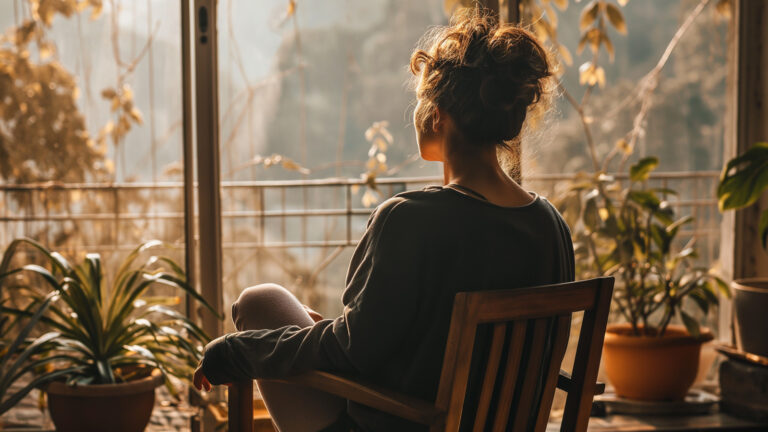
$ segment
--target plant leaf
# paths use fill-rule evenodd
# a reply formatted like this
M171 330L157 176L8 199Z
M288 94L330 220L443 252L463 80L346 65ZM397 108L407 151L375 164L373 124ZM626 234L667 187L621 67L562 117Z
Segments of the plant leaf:
M681 319L686 328L693 338L700 338L700 326L698 322L691 316L687 313L681 309L678 309Z
M634 182L639 182L644 181L648 179L650 174L657 166L659 162L658 158L653 156L649 156L642 159L635 164L631 166L630 171L630 179Z

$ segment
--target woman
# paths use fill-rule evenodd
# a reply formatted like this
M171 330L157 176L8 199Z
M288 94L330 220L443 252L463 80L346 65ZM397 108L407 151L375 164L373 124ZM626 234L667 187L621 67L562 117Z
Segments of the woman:
M435 400L454 296L459 291L511 288L572 281L574 276L572 245L567 225L548 201L521 188L499 165L496 151L517 142L527 114L545 93L552 72L544 49L529 32L510 26L500 26L491 16L471 11L427 37L426 50L416 50L411 59L410 68L418 78L414 119L420 153L424 160L443 162L445 186L404 193L384 202L375 211L349 265L343 315L334 319L321 319L298 302L287 290L273 284L247 288L233 306L233 318L238 331L211 342L193 380L198 389L245 379L278 377L314 369L340 372L428 400ZM283 384L258 382L264 400L280 431L354 430L381 431L426 430L420 426L320 392Z

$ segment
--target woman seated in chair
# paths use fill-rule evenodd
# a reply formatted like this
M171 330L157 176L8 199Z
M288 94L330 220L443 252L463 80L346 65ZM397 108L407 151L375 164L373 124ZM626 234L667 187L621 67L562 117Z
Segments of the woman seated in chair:
M502 169L497 155L517 145L527 116L548 91L552 72L546 51L531 33L513 26L501 25L492 17L480 12L469 12L427 35L423 47L413 53L409 66L417 79L414 121L421 158L444 163L444 186L402 193L384 202L374 211L350 263L343 295L343 315L327 320L300 303L289 291L272 283L246 288L231 308L237 331L210 342L194 378L195 387L210 390L211 385L254 379L282 377L310 370L333 371L426 400L435 400L455 293L463 291L502 289L573 281L575 274L569 228L553 206L543 198L522 188ZM407 431L427 428L321 392L283 383L258 381L259 390L280 431Z

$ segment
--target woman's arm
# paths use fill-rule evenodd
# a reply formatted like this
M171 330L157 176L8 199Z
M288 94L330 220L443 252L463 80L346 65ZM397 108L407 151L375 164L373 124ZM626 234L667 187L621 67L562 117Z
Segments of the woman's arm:
M349 297L342 316L332 320L322 320L309 327L288 326L272 330L254 330L232 333L221 337L208 344L201 367L203 373L214 385L246 379L278 377L313 369L363 373L374 370L398 348L403 335L412 330L414 318L420 306L419 271L423 257L423 243L414 230L414 220L408 216L407 202L400 197L385 203L378 209L368 228L365 241L356 250L348 281L345 297Z

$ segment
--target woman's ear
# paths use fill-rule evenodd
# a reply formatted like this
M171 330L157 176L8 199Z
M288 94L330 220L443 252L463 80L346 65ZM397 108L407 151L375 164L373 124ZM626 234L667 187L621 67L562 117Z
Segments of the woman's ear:
M433 114L433 118L431 124L433 133L440 133L443 127L442 119L444 118L441 114L441 110L439 107L435 107Z

